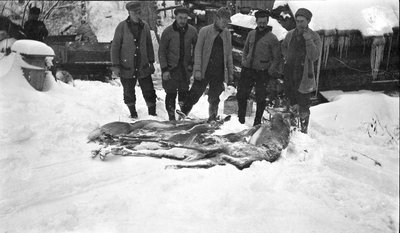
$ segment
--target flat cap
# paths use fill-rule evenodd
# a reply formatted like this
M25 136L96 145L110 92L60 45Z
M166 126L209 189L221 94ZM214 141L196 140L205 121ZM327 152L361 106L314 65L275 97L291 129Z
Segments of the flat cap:
M40 13L40 9L37 7L33 7L29 9L29 14L35 15L39 15Z
M259 10L255 13L255 17L258 18L270 17L268 16L270 15L269 11L265 10Z
M174 10L174 15L178 15L180 13L188 14L190 13L188 9L185 7L179 7Z
M141 1L131 1L127 3L125 7L128 11L131 10L133 10L141 7L142 6L140 2Z
M303 16L304 17L310 21L312 17L312 15L311 11L307 10L309 9L303 8L299 8L295 14L295 17L299 16Z

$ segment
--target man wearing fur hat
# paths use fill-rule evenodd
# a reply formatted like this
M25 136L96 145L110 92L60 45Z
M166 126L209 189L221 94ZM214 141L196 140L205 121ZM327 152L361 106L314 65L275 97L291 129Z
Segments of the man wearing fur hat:
M121 78L121 83L123 87L124 98L124 102L128 107L132 118L137 118L138 116L135 105L136 104L135 87L138 81L148 109L148 114L151 115L156 116L156 96L151 75L155 71L153 66L154 60L154 53L150 31L149 24L141 19L141 10L142 4L138 1L132 1L125 4L129 14L127 19L119 23L115 31L114 37L111 46L111 60L113 67L113 75Z
M301 129L301 132L307 133L310 114L311 98L311 93L315 90L316 86L314 68L314 62L317 61L320 56L321 39L317 33L311 30L308 26L312 18L312 14L308 9L300 8L295 14L296 28L288 32L288 33L282 43L282 51L285 62L284 68L285 90L292 108L299 113Z
M181 106L187 95L189 88L190 79L193 69L194 50L197 39L197 30L191 25L187 24L189 11L187 8L181 7L175 10L174 12L176 19L173 24L167 27L162 34L158 53L162 74L162 84L166 93L165 104L170 121L175 120L175 116L176 96Z
M249 32L244 46L242 58L242 66L241 75L238 84L237 101L238 99L238 114L239 122L243 124L245 123L245 117L248 97L253 87L255 86L257 107L256 114L254 121L254 125L261 124L261 121L266 104L267 89L267 85L270 78L278 73L278 69L281 59L281 54L280 43L276 36L272 32L272 27L268 26L269 16L269 12L265 10L260 10L255 13L257 28Z
M24 27L24 31L27 37L27 39L30 39L44 42L44 38L48 36L48 31L43 21L38 20L39 18L40 13L40 9L36 7L33 7L29 9L29 13L28 20L25 22Z
M226 7L221 7L217 12L216 17L213 24L204 27L200 29L195 49L194 66L194 82L184 103L181 108L181 112L186 115L190 112L192 108L199 100L208 85L209 87L208 95L209 109L209 121L213 121L216 120L218 111L218 105L220 101L219 96L224 90L224 84L230 83L233 79L233 68L232 49L231 34L227 28L231 15L230 10Z

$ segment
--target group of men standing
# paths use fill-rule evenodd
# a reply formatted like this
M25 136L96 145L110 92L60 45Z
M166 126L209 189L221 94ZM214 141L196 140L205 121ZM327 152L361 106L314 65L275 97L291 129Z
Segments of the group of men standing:
M166 93L165 106L170 120L175 120L176 112L182 115L188 115L192 108L198 101L208 86L209 121L216 120L220 101L219 97L227 85L233 83L233 64L231 35L227 27L230 22L231 14L229 8L225 7L218 9L213 24L201 28L198 34L196 29L188 23L189 10L181 6L174 11L176 21L164 30L161 37L158 55L162 72L162 85ZM266 105L267 85L271 78L277 78L283 70L285 81L285 90L290 102L299 112L301 123L301 131L306 133L310 114L311 92L315 91L315 81L313 64L319 57L321 41L317 33L308 28L312 15L309 10L302 8L295 13L296 23L296 29L289 31L282 44L272 32L272 27L268 26L269 18L269 11L261 10L255 13L257 27L248 34L243 51L242 62L242 71L237 85L238 117L241 124L245 123L246 106L251 90L255 86L257 108L253 125L261 124L262 116ZM121 78L124 95L124 102L128 106L132 118L138 118L135 106L135 85L138 80L150 115L156 115L156 96L151 76L154 71L154 55L149 26L146 22L140 19L141 4L138 0L125 4L130 16L117 26L111 48L111 57L114 74ZM176 100L177 96L180 110L176 110ZM193 74L194 81L190 87L190 78Z

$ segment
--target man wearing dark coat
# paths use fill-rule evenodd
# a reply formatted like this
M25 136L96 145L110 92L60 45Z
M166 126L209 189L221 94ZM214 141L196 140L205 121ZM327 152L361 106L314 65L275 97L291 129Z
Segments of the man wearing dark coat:
M148 110L148 114L151 115L156 116L156 96L151 75L155 70L153 65L154 61L154 53L149 24L141 19L141 10L142 4L138 1L131 1L126 4L126 8L129 13L129 17L125 20L119 23L115 31L114 37L111 46L111 56L112 68L114 75L121 78L121 83L123 87L124 102L128 107L130 112L131 118L137 118L135 88L137 82L139 82Z
M27 39L30 39L44 42L44 38L48 36L48 31L43 21L38 20L40 13L40 9L36 7L32 7L31 9L30 7L28 19L25 23L24 26L24 31L26 35Z
M280 43L276 36L272 32L272 27L267 25L269 20L269 12L265 10L260 10L255 13L257 28L249 32L244 47L242 58L242 69L240 78L238 84L237 101L238 99L238 117L241 124L245 123L245 117L248 98L253 87L255 87L257 107L256 113L254 121L254 125L261 124L261 121L266 104L267 90L267 85L270 78L278 73L278 69L281 59L281 54Z
M175 115L176 97L178 96L179 105L182 105L187 95L189 89L190 79L192 73L194 61L194 49L196 45L197 37L197 30L191 25L187 23L189 11L188 9L182 7L176 9L174 12L176 19L173 24L167 27L162 34L158 53L162 74L162 84L166 94L165 105L170 121L175 119Z
M288 33L282 43L282 51L285 63L284 68L285 92L293 109L299 112L301 132L307 133L310 114L311 98L311 93L316 89L314 66L314 62L317 61L320 56L321 50L321 40L318 34L308 27L312 17L312 13L308 9L300 8L295 14L296 24L296 28L288 32Z

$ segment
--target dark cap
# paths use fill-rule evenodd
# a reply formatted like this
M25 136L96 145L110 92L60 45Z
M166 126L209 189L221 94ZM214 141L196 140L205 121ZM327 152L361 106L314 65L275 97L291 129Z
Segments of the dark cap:
M29 9L29 14L38 15L40 14L40 9L37 7L33 7Z
M128 11L136 9L141 7L142 6L140 2L141 1L131 1L127 3L125 7Z
M185 7L179 7L174 10L174 15L178 15L180 13L188 14L190 13L188 9Z
M312 17L312 15L311 11L310 11L307 9L303 8L299 8L295 14L295 17L299 16L303 16L304 17L310 21Z
M269 11L265 10L258 10L255 14L256 19L260 18L269 17L270 14Z
M230 20L231 16L231 12L228 7L222 7L220 8L219 8L216 15L221 18L227 19Z

